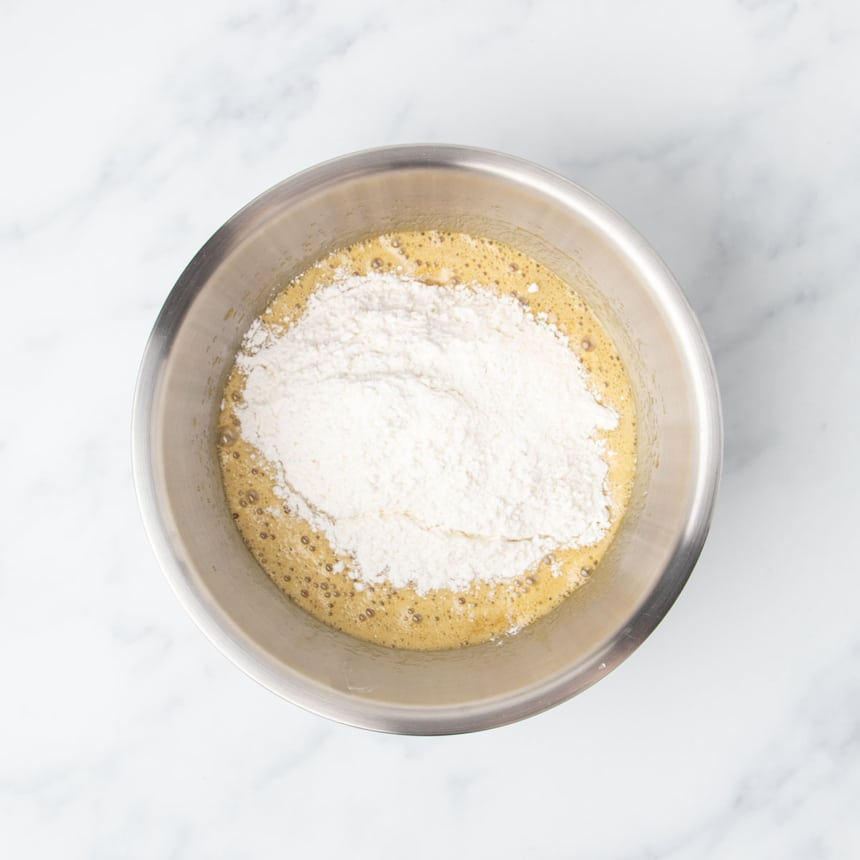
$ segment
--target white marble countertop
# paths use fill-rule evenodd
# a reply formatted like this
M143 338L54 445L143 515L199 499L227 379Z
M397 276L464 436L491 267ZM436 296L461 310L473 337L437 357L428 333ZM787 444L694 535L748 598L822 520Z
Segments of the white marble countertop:
M0 856L6 858L463 857L618 858L860 857L860 567L853 542L858 508L858 363L851 349L860 331L860 16L857 3L742 0L623 2L238 2L31 4L12 1L0 10L4 129L1 138L0 273L3 289L2 541L0 545ZM167 587L143 534L132 486L129 449L130 404L138 363L156 313L186 261L231 213L274 182L325 158L364 147L406 141L448 141L501 149L555 168L595 192L633 221L672 266L703 322L718 366L726 414L726 467L712 534L691 581L661 627L621 668L579 698L520 724L475 735L433 739L383 736L330 723L283 702L239 672L199 633Z

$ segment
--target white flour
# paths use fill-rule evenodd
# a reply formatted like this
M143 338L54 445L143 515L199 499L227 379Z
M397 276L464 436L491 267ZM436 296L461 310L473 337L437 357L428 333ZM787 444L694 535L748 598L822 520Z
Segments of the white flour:
M557 328L534 318L517 300L477 287L436 287L393 274L342 276L310 297L306 311L291 327L268 330L258 320L251 328L236 363L247 376L243 402L237 410L243 435L277 470L276 492L316 529L325 533L336 553L351 557L350 572L360 583L391 582L396 588L411 584L421 593L438 588L466 589L476 579L495 581L519 576L556 548L585 546L597 542L609 526L605 450L595 431L616 427L616 414L595 401L578 360Z

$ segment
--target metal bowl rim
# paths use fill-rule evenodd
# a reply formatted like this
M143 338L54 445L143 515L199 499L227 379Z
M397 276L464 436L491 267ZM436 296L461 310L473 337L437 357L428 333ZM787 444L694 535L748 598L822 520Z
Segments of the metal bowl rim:
M270 188L242 208L211 236L184 270L165 301L146 344L135 389L132 423L132 460L134 481L144 526L161 567L177 598L206 636L237 666L265 687L308 711L357 727L403 734L450 734L480 730L510 723L553 707L586 689L622 662L652 633L678 597L697 561L709 530L721 473L723 444L722 415L716 371L701 327L674 276L643 237L622 216L590 192L560 174L523 159L487 149L447 144L411 144L368 149L344 155L305 169ZM687 349L688 369L696 392L701 442L692 503L681 543L649 595L626 625L606 646L569 671L510 696L434 708L416 708L371 702L290 677L283 667L234 626L220 607L196 586L173 541L159 507L157 477L153 468L151 420L159 379L184 316L208 280L203 273L214 271L240 239L252 232L274 203L280 209L305 190L357 175L406 169L411 167L460 169L495 176L554 198L584 216L624 252L644 274L653 293L669 313Z

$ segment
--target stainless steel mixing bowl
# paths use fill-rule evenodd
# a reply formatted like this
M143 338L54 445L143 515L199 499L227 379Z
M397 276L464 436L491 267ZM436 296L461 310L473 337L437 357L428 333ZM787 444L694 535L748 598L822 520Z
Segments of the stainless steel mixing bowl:
M158 559L181 602L210 639L236 664L268 688L306 709L356 726L401 733L440 734L484 729L526 717L571 697L609 673L649 635L677 597L696 562L707 533L720 471L722 445L719 394L711 359L699 325L673 277L646 242L617 214L578 186L549 171L510 156L464 147L415 145L356 153L312 168L267 191L228 221L204 246L182 274L159 315L143 358L136 396L133 437L134 473L143 517ZM463 231L502 241L531 255L572 284L590 302L614 339L635 386L640 432L637 475L631 506L618 535L595 576L550 615L503 641L442 652L394 650L362 642L322 625L287 599L261 570L244 545L227 509L216 456L216 429L223 384L245 329L289 278L336 247L391 230L428 228Z

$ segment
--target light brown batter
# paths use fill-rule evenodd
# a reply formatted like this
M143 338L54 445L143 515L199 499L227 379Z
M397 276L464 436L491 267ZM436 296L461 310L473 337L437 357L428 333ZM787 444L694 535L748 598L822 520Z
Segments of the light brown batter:
M340 268L361 275L374 271L396 271L432 284L477 283L501 294L514 294L535 313L543 312L569 337L599 399L618 413L618 427L606 433L611 526L604 538L592 547L556 551L551 558L514 580L491 584L478 582L467 591L439 590L420 595L410 588L372 587L358 590L347 571L336 572L347 559L334 555L324 535L314 531L274 494L273 473L264 458L241 438L234 406L241 402L245 376L234 368L226 384L221 420L219 455L228 505L246 544L263 569L290 598L320 620L356 637L399 648L442 649L474 644L514 632L549 612L593 574L619 526L629 499L635 467L636 421L631 385L612 342L583 300L556 276L526 255L499 243L462 234L429 231L386 234L334 253L287 285L262 316L265 322L282 322L300 316L311 293L330 282ZM536 293L526 289L534 282L540 287Z

